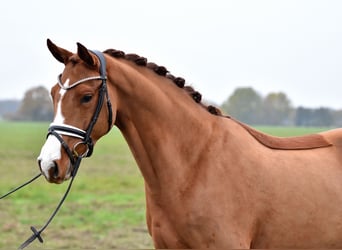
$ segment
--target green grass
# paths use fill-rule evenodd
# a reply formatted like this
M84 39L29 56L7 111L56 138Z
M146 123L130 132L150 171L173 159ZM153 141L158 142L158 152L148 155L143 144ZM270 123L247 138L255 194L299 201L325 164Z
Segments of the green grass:
M315 133L323 131L330 129L325 127L319 128L321 127L294 127L274 126L257 126L255 128L266 133L273 135L282 137L295 136L296 136Z
M47 249L52 248L68 249L83 248L151 248L152 244L146 228L145 217L145 204L143 180L139 171L126 143L118 130L114 128L110 134L102 138L96 145L93 156L83 161L68 198L55 218L43 234L45 241L43 245L36 241L29 245L31 249L43 248ZM41 228L54 210L57 204L67 188L68 182L61 185L48 184L43 177L32 184L9 197L0 201L0 248L16 248L31 235L30 225ZM48 123L22 123L0 122L0 195L17 186L32 177L39 172L36 159L45 140ZM279 136L286 136L311 133L324 130L324 128L257 127L262 131Z
M45 241L43 245L36 241L32 243L31 248L96 248L151 248L152 244L145 225L145 204L143 180L127 146L120 133L116 128L111 133L98 142L92 157L83 160L77 177L68 198L55 218L43 234ZM30 226L33 225L38 228L44 225L67 188L68 183L57 185L48 184L43 177L36 182L5 199L0 201L0 248L16 248L31 235ZM11 123L1 122L0 127L1 134L0 141L0 195L27 180L39 172L36 159L45 140L48 124L42 123Z

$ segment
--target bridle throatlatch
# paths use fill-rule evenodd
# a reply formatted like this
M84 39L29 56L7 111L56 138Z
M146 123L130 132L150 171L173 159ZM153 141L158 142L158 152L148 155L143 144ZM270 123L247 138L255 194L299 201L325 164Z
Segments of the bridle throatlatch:
M75 163L75 158L80 157L91 157L93 150L93 142L91 137L91 133L96 123L102 108L105 97L108 111L108 132L112 127L112 108L108 92L106 81L107 80L106 73L106 62L103 53L98 51L90 51L97 56L100 61L100 65L99 76L88 77L80 80L76 82L69 86L64 86L61 82L61 75L58 76L58 83L61 88L65 90L71 89L82 83L92 80L103 80L99 88L99 96L96 108L92 118L86 131L83 130L71 125L62 124L58 124L52 123L49 128L47 136L52 135L56 137L59 141L66 152L73 166ZM62 135L81 139L81 141L75 144L71 150L64 140ZM80 145L84 145L87 147L86 151L79 155L76 149Z
M32 226L30 230L34 233L18 248L22 249L28 246L32 242L37 239L43 244L43 240L41 234L47 227L55 216L64 202L69 192L80 165L82 158L91 156L93 149L93 142L91 138L91 133L97 121L105 99L107 100L108 116L108 132L111 128L113 123L112 114L112 108L108 93L106 82L106 62L103 54L98 51L90 51L93 53L100 59L100 76L90 77L82 79L69 86L66 87L61 84L61 74L58 78L58 82L61 87L66 90L70 89L81 83L92 80L102 80L101 87L100 85L98 102L92 118L86 131L70 125L52 123L49 128L47 136L55 136L59 141L66 152L73 166L72 177L65 193L54 211L43 227L39 230ZM80 139L82 140L74 145L72 151L62 137L63 136L68 136ZM86 145L87 149L83 154L79 154L76 149L80 144ZM22 186L26 185L41 175L40 174ZM18 189L15 189L8 194L10 194Z

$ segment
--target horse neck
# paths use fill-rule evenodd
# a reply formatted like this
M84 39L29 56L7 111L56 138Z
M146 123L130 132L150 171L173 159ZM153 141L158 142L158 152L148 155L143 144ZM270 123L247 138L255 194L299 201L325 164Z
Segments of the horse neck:
M163 184L171 187L174 182L186 182L187 178L191 171L189 168L195 164L199 156L204 149L210 136L212 114L211 115L191 98L185 91L175 86L169 79L157 75L152 71L146 68L140 67L134 67L128 63L122 65L118 68L112 70L113 74L109 74L109 79L116 89L118 102L116 124L124 136L135 158L147 184L151 189L155 188L159 190ZM121 70L119 74L117 70Z

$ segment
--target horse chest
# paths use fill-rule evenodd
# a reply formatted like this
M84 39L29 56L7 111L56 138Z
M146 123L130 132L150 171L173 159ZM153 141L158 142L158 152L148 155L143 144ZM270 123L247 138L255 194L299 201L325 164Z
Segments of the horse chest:
M153 206L151 201L148 205L148 222L150 231L156 248L208 248L227 247L229 248L238 246L245 248L249 246L249 242L237 232L240 231L236 228L230 228L232 221L207 204L206 208L199 208L195 205L190 207L185 201L184 203L172 202L167 206Z
M155 244L155 247L160 248L183 248L206 247L211 247L215 246L216 230L217 226L205 219L194 220L194 216L189 216L189 213L173 212L167 212L170 211L161 209L158 211L150 211L152 214L150 218L151 227L150 231Z

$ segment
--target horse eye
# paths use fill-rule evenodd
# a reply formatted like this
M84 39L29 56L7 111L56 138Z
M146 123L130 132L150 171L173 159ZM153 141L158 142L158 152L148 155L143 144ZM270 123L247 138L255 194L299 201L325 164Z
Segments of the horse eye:
M84 96L83 96L81 100L81 103L87 103L91 101L92 97L93 96L89 94Z

